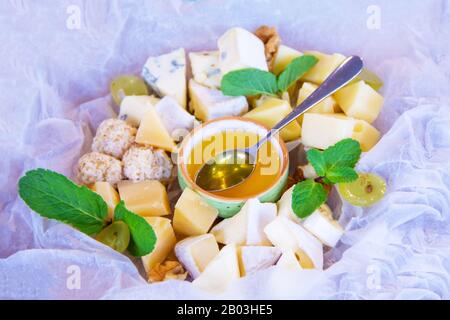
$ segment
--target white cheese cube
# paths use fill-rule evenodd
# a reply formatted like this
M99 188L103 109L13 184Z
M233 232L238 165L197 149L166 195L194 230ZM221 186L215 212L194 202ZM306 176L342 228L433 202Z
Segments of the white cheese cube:
M298 271L303 270L303 268L298 260L296 255L294 251L292 250L284 250L282 254L277 263L276 264L277 267L282 268L286 270L293 271Z
M219 253L206 267L204 271L192 282L193 285L199 288L216 294L225 291L232 282L240 278L240 273L237 255L237 248L235 244L231 244L222 248Z
M138 127L145 113L148 109L153 107L159 100L159 99L153 96L126 96L122 101L120 107L119 119L123 120L133 126Z
M184 239L176 244L175 251L176 256L185 269L187 270L193 279L197 278L204 270L209 263L219 252L219 248L217 242L212 234L206 234L198 236L190 237Z
M219 63L222 75L234 70L245 68L255 68L267 71L268 68L265 56L265 50L263 42L254 34L242 28L237 27L228 30L225 34L220 37L218 41L219 55Z
M292 187L285 191L281 198L280 199L277 203L278 212L278 216L283 216L288 218L300 224L301 220L293 211L292 206L292 196L293 190L295 186L292 186Z
M334 96L342 109L346 115L358 119L364 120L371 124L378 116L384 103L384 98L370 86L361 80L345 87L336 92Z
M187 93L186 84L186 63L185 52L183 48L180 48L169 53L154 57L149 57L143 69L142 76L155 93L162 97L165 96L170 96L176 99L179 104L184 108L186 108L186 91Z
M221 83L221 71L219 65L219 51L205 51L201 52L193 52L189 53L189 57L193 76L194 80L199 83L208 87L213 88L219 88Z
M208 88L197 83L195 80L191 79L189 83L189 90L192 107L197 118L203 121L207 121L213 119L226 116L239 116L245 114L248 110L248 103L245 97L242 96L238 97L225 96L220 90Z
M380 137L379 131L365 121L347 117L342 114L323 114L305 113L302 125L302 141L305 146L321 149L325 149L333 145L343 139L352 138L360 142L362 151L369 151L378 141Z
M178 103L173 97L166 96L157 103L154 108L159 117L170 135L175 141L179 141L188 133L193 129L194 125L195 117L188 112L182 107Z
M303 81L312 82L320 85L341 63L345 60L345 56L337 53L330 55L315 51L304 51L304 55L310 55L315 56L318 60L315 66L308 71L302 78Z
M281 253L280 249L270 246L243 246L238 248L238 256L240 269L242 277L248 275L250 275L260 270L266 269L275 264L280 257Z

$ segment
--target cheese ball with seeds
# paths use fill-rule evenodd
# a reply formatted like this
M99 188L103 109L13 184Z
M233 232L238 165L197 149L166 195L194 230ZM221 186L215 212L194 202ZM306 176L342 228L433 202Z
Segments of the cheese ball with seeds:
M171 160L164 150L134 144L124 155L122 161L125 177L133 181L156 180L168 180L171 176L173 165Z
M92 151L103 153L114 157L118 159L121 159L123 155L130 147L134 143L136 132L137 130L124 121L119 119L108 119L103 121L98 128L92 144Z
M82 184L92 184L96 182L101 182L105 181L110 183L114 185L118 182L123 179L122 169L122 165L120 161L111 156L96 152L92 152L86 154L79 159L77 171L78 171L78 178Z

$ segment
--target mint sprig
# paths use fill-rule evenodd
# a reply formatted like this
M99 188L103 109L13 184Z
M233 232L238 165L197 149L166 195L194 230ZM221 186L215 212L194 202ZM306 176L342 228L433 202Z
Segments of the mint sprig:
M157 238L155 233L153 229L149 223L142 217L128 210L125 206L124 202L122 200L115 208L114 215L115 221L123 221L128 225L131 237L130 243L128 247L128 251L134 256L139 257L146 255L150 253L154 250L156 244Z
M101 196L84 186L79 186L63 175L56 172L44 169L36 169L27 172L19 181L18 186L19 195L30 208L42 216L68 224L89 235L97 234L107 226L107 220L108 212L107 205ZM115 208L115 220L125 222L129 229L131 235L131 239L128 250L132 255L139 256L145 255L149 253L154 249L157 239L154 231L150 224L143 218L126 209L125 205L122 200Z
M316 149L311 149L306 152L308 162L312 165L319 178L314 179L307 179L298 183L294 188L292 195L292 208L295 214L301 218L305 218L311 214L327 200L327 192L325 186L340 183L353 181L357 179L358 175L354 168L359 160L361 153L361 148L359 142L353 139L344 139L323 151Z
M44 217L57 220L68 224L89 235L97 233L106 225L107 212L108 212L106 203L100 196L84 186L79 186L74 183L63 175L49 170L42 169L30 170L19 180L18 187L18 192L20 196L30 208Z
M281 74L277 78L273 73L253 68L245 68L229 72L222 77L221 84L221 90L225 95L232 96L251 96L260 94L264 94L272 96L276 96L285 91L299 79L316 64L318 60L316 57L309 55L303 55L292 60Z
M303 55L293 59L279 76L278 79L278 89L281 93L285 91L305 74L309 70L318 62L317 58L311 55Z

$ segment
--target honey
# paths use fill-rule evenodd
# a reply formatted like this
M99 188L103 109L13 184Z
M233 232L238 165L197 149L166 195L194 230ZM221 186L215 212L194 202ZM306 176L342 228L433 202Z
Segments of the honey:
M277 181L280 176L280 169L281 162L279 152L270 141L262 145L259 149L254 170L246 180L239 184L228 189L209 192L215 195L230 198L246 198L258 195L267 190ZM189 155L186 167L190 177L194 182L197 173L206 162L226 150L246 148L256 143L260 138L258 134L239 129L220 132L205 138L199 143L193 147ZM242 164L224 166L216 173L218 176L223 175L239 174L239 170L248 170L248 165Z

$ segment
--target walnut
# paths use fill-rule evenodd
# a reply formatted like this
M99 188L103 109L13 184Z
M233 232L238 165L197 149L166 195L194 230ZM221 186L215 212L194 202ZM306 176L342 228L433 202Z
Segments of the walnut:
M264 25L255 30L255 35L261 39L265 46L265 54L267 63L270 71L272 70L275 57L276 53L281 42L281 40L275 27L271 27Z
M181 280L185 280L187 276L187 273L178 261L167 261L158 264L150 270L148 277L148 282L159 282L168 280L172 279Z

